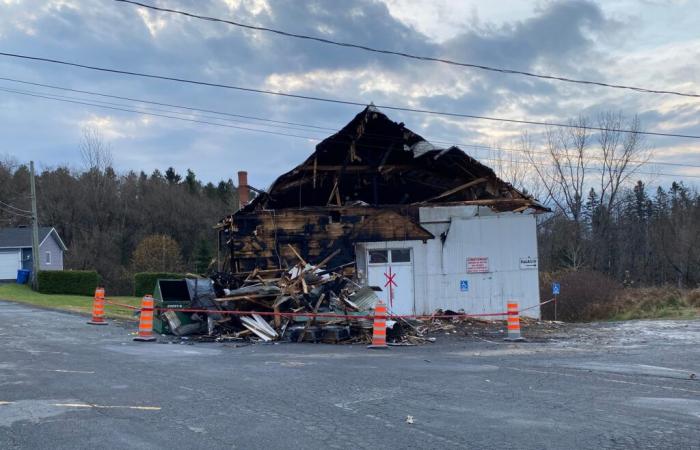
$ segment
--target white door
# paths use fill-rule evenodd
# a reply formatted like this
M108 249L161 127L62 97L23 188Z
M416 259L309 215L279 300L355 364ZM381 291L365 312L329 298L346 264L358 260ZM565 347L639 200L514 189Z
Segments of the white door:
M17 271L21 268L20 264L21 264L19 253L21 253L17 250L5 251L0 250L0 280L16 279L17 275Z
M377 293L379 297L388 307L393 314L402 315L409 315L414 314L414 287L412 253L410 248L396 248L392 249L371 249L367 251L368 273L368 284L383 289Z

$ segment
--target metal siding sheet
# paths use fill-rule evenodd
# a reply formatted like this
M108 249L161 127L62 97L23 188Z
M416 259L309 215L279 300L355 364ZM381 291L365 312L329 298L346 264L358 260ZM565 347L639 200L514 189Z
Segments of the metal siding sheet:
M507 213L493 214L483 217L472 215L477 211L472 207L440 207L438 211L423 212L433 208L421 208L421 221L437 222L422 225L437 237L426 242L418 241L369 242L362 244L367 249L377 248L412 247L414 258L414 298L416 314L430 314L438 309L462 310L473 314L504 312L508 300L519 301L521 309L539 304L538 270L520 270L519 261L521 257L537 257L535 219L533 215ZM466 258L470 256L484 256L489 258L489 273L466 274ZM469 280L469 292L460 291L460 280ZM539 318L539 308L533 308L523 315ZM453 208L457 217L449 223L440 223L449 220L448 212ZM449 228L444 246L439 235Z
M537 247L534 215L504 213L485 217L458 218L451 221L444 247L439 238L429 241L426 250L426 266L423 273L416 267L417 280L426 283L425 294L420 295L416 289L416 307L418 313L428 314L437 309L463 310L469 313L489 313L505 311L506 301L513 300L519 301L521 309L539 304L538 270L521 270L519 264L520 257L537 257ZM489 273L466 273L466 257L489 257ZM460 280L469 280L469 292L460 291ZM533 308L524 314L539 318L539 308ZM420 218L429 217L434 220L436 215L422 214ZM464 211L458 211L460 216L464 217ZM430 231L439 236L432 227Z

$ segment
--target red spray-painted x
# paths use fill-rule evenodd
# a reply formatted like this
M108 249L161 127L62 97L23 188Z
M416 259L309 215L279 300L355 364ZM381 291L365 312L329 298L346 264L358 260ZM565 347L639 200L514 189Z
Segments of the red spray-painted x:
M396 276L396 274L392 272L391 266L389 266L389 269L387 274L385 271L384 276L386 277L387 281L384 286L385 287L389 286L389 302L391 307L393 308L393 287L397 285L394 279Z

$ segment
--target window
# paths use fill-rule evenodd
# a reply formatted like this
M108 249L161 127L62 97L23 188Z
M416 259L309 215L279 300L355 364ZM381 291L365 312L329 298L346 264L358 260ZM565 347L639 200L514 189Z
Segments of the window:
M411 261L410 254L410 249L391 249L391 259L392 263L398 263L409 262Z
M380 264L388 263L388 250L369 250L369 263L371 264L382 263Z
M411 250L407 248L408 249L374 250L369 250L369 263L373 264L404 263L408 263L411 262Z
M51 253L52 252L48 251L46 252L45 253L45 264L50 265L51 263Z

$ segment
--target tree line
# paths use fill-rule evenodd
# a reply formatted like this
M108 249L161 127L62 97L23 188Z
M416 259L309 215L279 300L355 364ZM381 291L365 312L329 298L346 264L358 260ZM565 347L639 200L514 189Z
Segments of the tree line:
M132 291L133 273L144 270L204 272L212 259L216 256L217 234L213 227L223 216L236 210L238 205L237 190L231 179L220 181L216 184L201 182L191 169L181 176L171 166L163 171L157 169L149 174L131 171L121 174L114 170L109 147L95 130L86 130L81 147L84 165L79 171L63 166L44 170L36 176L38 212L40 224L55 227L70 250L64 254L64 268L83 270L97 270L112 293L128 294ZM30 209L29 174L28 166L11 160L0 161L0 200L21 209ZM169 241L162 247L168 251L168 258L154 258L155 262L148 266L134 253L140 243L152 235L165 235L178 243L174 252ZM29 225L30 219L12 213L8 208L0 209L0 220L3 227Z
M536 150L527 135L522 136L521 145L531 164L524 170L511 174L520 186L545 202L554 211L538 219L538 235L541 269L548 272L564 270L592 270L603 273L628 286L649 286L671 284L681 287L696 287L700 281L700 200L698 191L677 180L664 186L657 182L651 187L639 179L643 176L654 176L640 170L648 166L654 151L639 132L641 127L638 117L626 118L620 113L606 112L596 118L580 117L569 122L570 128L547 131L543 145Z
M622 190L620 200L611 208L602 203L596 190L592 188L582 206L580 217L576 220L559 211L540 220L538 233L541 267L544 271L575 270L587 269L604 273L627 286L648 286L673 285L682 288L693 288L700 285L700 196L697 190L689 188L682 182L673 182L667 187L660 186L650 190L641 180L632 187Z

